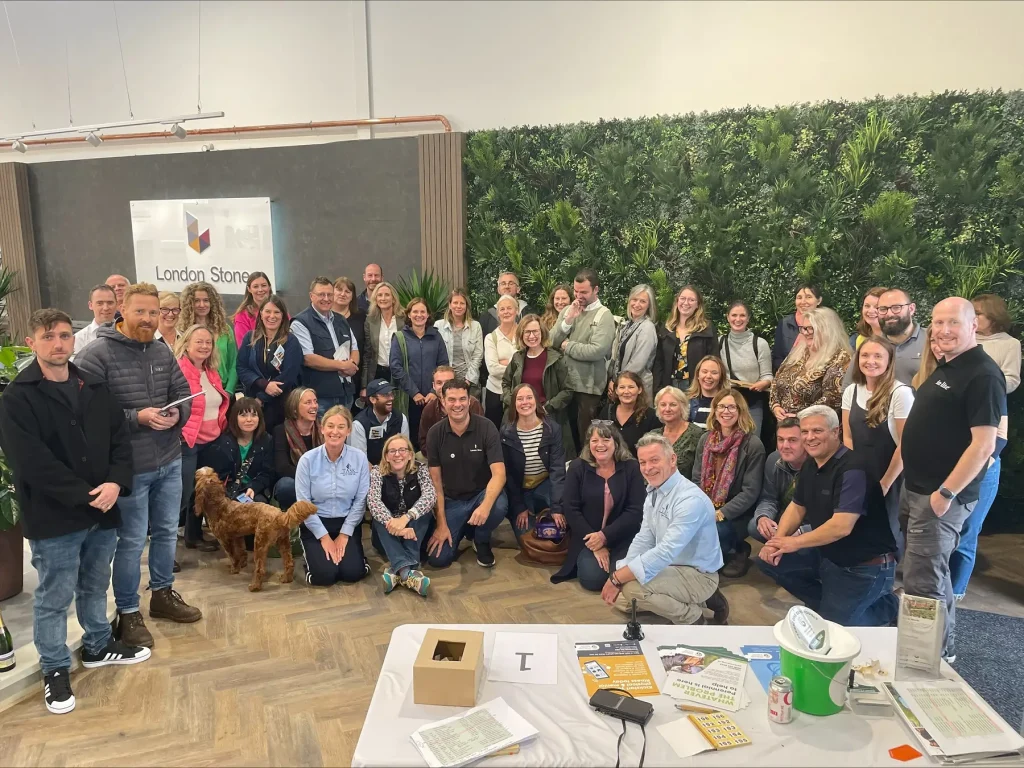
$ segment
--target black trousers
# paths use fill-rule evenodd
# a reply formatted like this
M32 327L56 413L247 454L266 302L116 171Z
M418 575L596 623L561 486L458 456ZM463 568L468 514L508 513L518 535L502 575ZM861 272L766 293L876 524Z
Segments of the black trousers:
M340 581L350 583L359 581L370 572L364 556L361 534L362 530L359 526L349 539L341 562L336 565L327 556L322 546L304 524L300 526L300 538L307 568L307 583L316 586L330 586ZM341 530L346 519L319 517L331 537L335 539Z
M502 425L504 414L504 407L502 403L502 396L489 390L485 390L485 415L495 426L500 431Z

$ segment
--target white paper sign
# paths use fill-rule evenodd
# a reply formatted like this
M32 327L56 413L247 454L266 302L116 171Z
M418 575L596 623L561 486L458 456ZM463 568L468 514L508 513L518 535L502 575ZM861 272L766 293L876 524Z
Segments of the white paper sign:
M488 667L488 680L495 681L553 685L557 683L557 634L497 632L495 638Z
M159 290L179 291L192 282L207 281L224 294L244 294L249 273L260 270L268 275L272 286L277 287L274 266L270 199L265 198L228 198L197 200L162 200L134 201L130 203L137 280L154 283Z

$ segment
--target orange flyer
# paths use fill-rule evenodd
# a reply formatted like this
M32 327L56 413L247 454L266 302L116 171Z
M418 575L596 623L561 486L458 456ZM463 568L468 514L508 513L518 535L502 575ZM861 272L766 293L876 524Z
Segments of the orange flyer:
M608 642L576 643L575 647L587 689L587 695L592 696L598 689L620 689L628 692L637 697L646 696L657 696L659 692L639 642L622 640Z

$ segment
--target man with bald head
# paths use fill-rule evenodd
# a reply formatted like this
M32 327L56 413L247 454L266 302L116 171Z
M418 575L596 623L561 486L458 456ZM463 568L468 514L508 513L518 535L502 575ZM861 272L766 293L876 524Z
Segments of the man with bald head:
M359 309L366 315L369 311L369 298L376 286L383 281L382 269L380 265L374 263L366 264L363 274L364 291L357 296L357 301ZM362 338L358 341L362 344Z
M932 337L943 353L933 374L919 387L912 411L906 421L901 442L905 481L900 510L901 524L906 530L906 552L903 564L903 584L907 594L944 600L947 611L943 657L952 662L955 658L954 640L955 606L949 567L950 556L957 547L963 523L977 504L979 488L994 450L1005 397L1005 377L998 366L975 341L977 322L972 303L956 296L937 303L932 314Z
M119 317L122 310L123 306L125 292L131 282L123 275L113 274L107 278L105 284L111 287L114 291L116 302L116 310Z

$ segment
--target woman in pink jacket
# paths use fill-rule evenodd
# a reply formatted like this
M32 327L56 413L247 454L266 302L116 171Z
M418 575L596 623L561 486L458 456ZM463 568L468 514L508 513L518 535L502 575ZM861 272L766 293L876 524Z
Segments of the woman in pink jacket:
M227 426L227 412L232 399L225 390L218 372L218 361L212 333L205 326L193 325L180 334L175 346L175 355L193 394L203 392L192 400L190 417L182 428L182 486L181 513L183 517L185 547L192 549L197 548L201 551L215 551L218 547L215 540L203 540L201 519L191 513L198 454L201 447L217 439Z
M272 288L268 277L265 273L257 271L250 274L246 284L246 292L243 300L232 317L236 342L236 347L240 348L246 333L254 330L256 324L258 309L264 300L272 294Z

